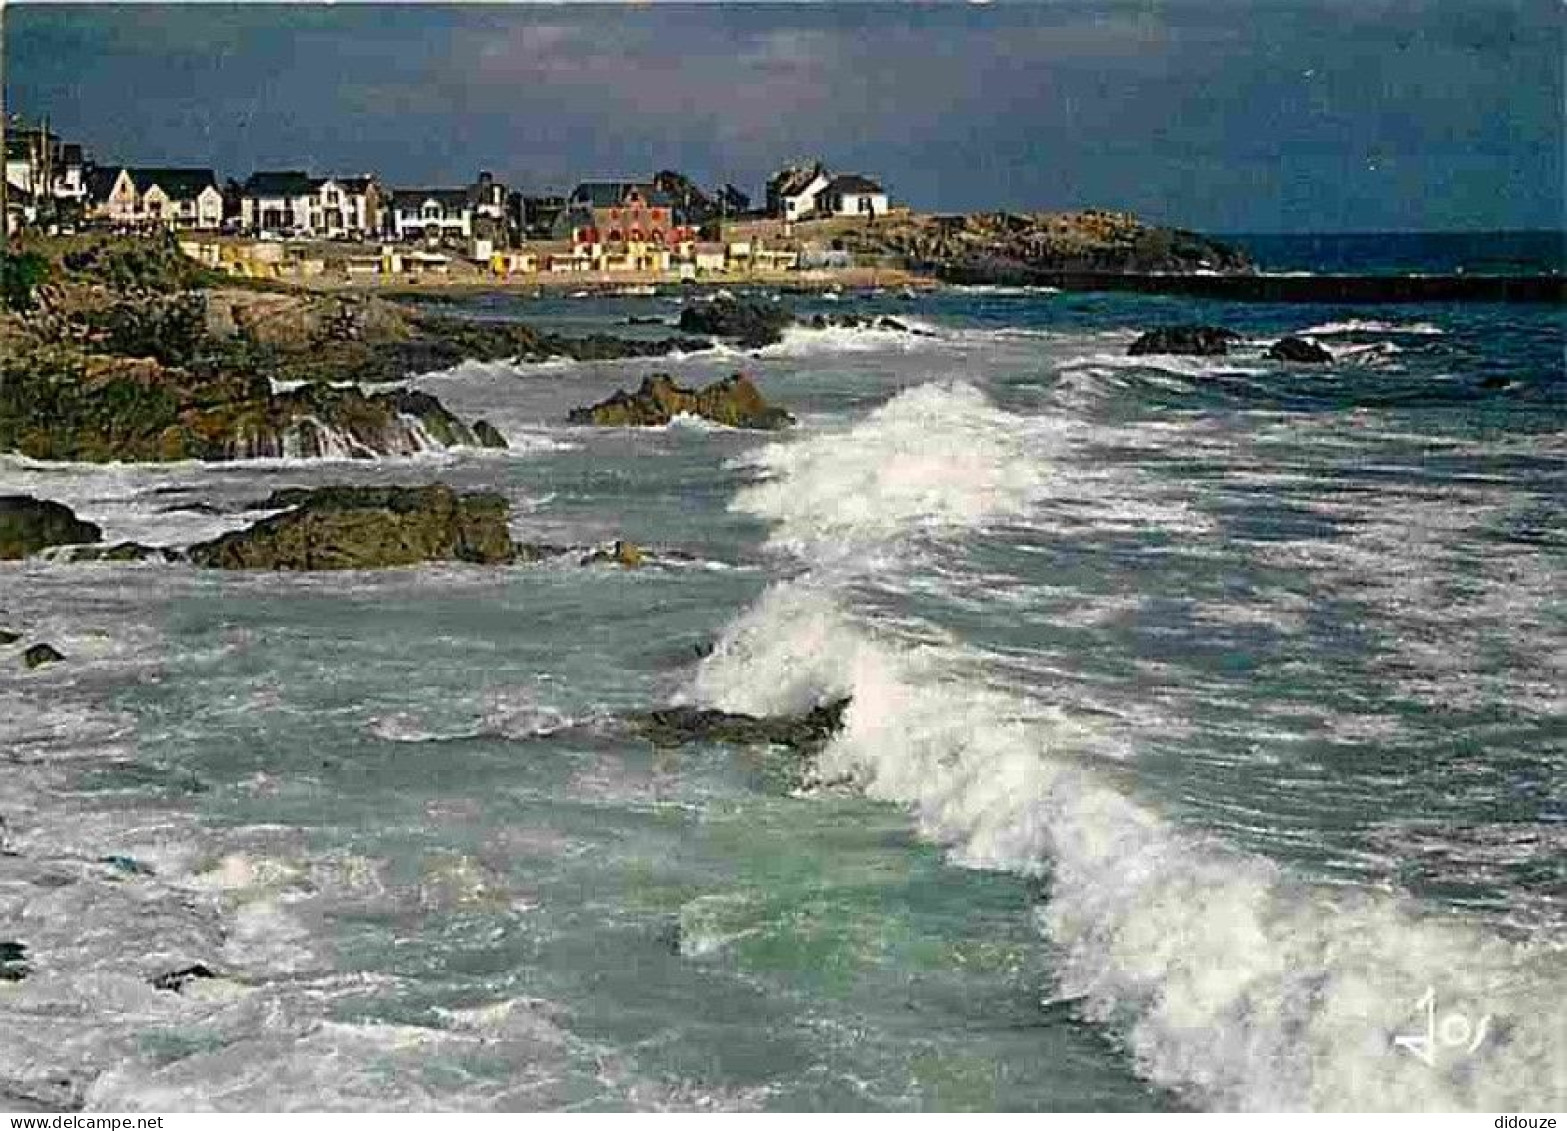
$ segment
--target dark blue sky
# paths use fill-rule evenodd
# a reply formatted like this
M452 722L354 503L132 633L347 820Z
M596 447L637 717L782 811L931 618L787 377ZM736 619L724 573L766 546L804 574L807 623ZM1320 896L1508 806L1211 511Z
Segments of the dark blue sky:
M465 183L480 166L531 189L677 166L706 183L729 178L753 193L777 164L806 154L883 177L895 197L922 208L1106 206L1131 209L1153 219L1217 231L1557 227L1563 222L1563 10L1557 0L1045 0L984 5L844 4L398 6L7 6L5 59L9 103L86 142L103 160L214 165L226 176L268 166L379 172L390 184Z

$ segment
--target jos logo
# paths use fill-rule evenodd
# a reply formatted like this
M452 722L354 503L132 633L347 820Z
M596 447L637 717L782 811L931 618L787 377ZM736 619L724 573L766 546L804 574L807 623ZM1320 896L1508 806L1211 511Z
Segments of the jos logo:
M1465 1013L1449 1012L1438 1019L1434 987L1429 987L1416 1004L1416 1010L1425 1016L1425 1031L1421 1034L1398 1035L1393 1038L1394 1045L1405 1049L1431 1067L1435 1066L1439 1049L1460 1050L1466 1055L1474 1053L1486 1039L1492 1018L1489 1013L1474 1023Z

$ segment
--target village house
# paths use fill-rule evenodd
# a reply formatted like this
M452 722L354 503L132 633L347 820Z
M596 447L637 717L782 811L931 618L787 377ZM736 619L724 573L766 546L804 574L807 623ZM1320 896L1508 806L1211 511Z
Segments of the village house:
M475 207L469 190L462 188L397 188L392 191L390 235L402 240L423 240L433 241L448 237L468 239L474 235Z
M696 235L685 224L672 199L649 183L622 181L595 181L578 184L556 222L556 236L569 237L578 255L586 254L598 270L664 272L670 268L672 253L693 241Z
M836 216L878 216L887 214L889 207L888 196L880 184L873 180L858 174L841 174L833 177L821 191L817 198L818 211L825 215Z
M86 178L87 172L81 145L67 143L44 127L29 129L12 127L6 138L3 174L8 189L7 202L14 215L30 222L37 219L41 208L51 204L56 215L64 205L74 209L84 204L87 194Z
M816 213L818 197L826 188L830 180L823 166L818 163L809 166L803 165L789 166L775 174L766 184L766 206L768 214L790 222L810 218Z
M187 230L206 230L220 227L223 216L223 199L213 170L198 168L151 168L110 166L93 170L90 179L93 193L91 215L119 226L134 227L162 226Z
M830 174L821 163L809 165L793 165L781 170L769 179L767 186L767 209L769 214L788 222L834 216L878 216L888 214L890 203L884 188L874 180L859 174Z
M279 237L304 234L310 227L312 203L316 202L316 182L305 171L257 171L243 183L240 204L240 224L243 231L254 235Z
M383 192L373 175L363 175L354 177L328 177L312 180L313 189L306 228L310 235L331 239L361 239L376 236L382 228Z

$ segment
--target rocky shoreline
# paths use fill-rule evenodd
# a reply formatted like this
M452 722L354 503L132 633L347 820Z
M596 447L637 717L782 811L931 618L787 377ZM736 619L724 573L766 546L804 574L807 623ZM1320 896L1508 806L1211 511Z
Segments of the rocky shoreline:
M577 338L542 333L516 323L483 323L430 313L372 297L236 289L215 283L167 242L107 239L77 242L49 257L34 253L26 274L36 281L9 290L0 317L0 449L43 460L162 462L188 459L218 461L284 456L369 457L411 454L434 447L506 447L504 437L486 421L462 421L431 395L405 390L369 393L355 386L391 383L467 361L601 360L660 356L709 348L711 342L689 336L635 341L600 334Z

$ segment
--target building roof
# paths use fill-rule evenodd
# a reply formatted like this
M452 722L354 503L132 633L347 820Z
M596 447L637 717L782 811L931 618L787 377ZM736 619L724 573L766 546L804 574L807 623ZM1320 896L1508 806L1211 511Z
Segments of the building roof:
M445 208L466 208L470 202L467 188L396 188L391 191L395 206L406 207L412 204L420 204L429 200L436 200Z
M768 188L780 196L794 196L805 190L818 176L826 175L823 167L819 162L811 165L790 166L778 172L770 179Z
M314 183L318 187L329 181L336 183L351 194L362 195L368 192L371 186L376 183L373 175L366 174L357 176L330 176L317 179Z
M616 207L622 204L629 193L635 189L650 207L673 207L674 200L650 183L630 181L590 181L580 183L572 193L571 200L576 203L584 203L594 207Z
M244 182L243 191L247 197L294 197L308 195L313 191L313 183L320 183L302 171L293 170L289 171L256 171Z
M107 200L121 171L119 166L95 166L86 168L84 181L88 198L94 201L102 201Z
M863 194L883 194L885 189L876 181L858 174L840 174L832 178L824 191L830 194L838 193Z
M127 168L139 193L144 193L156 184L170 199L180 200L194 199L209 187L216 189L218 183L214 171L209 168Z

